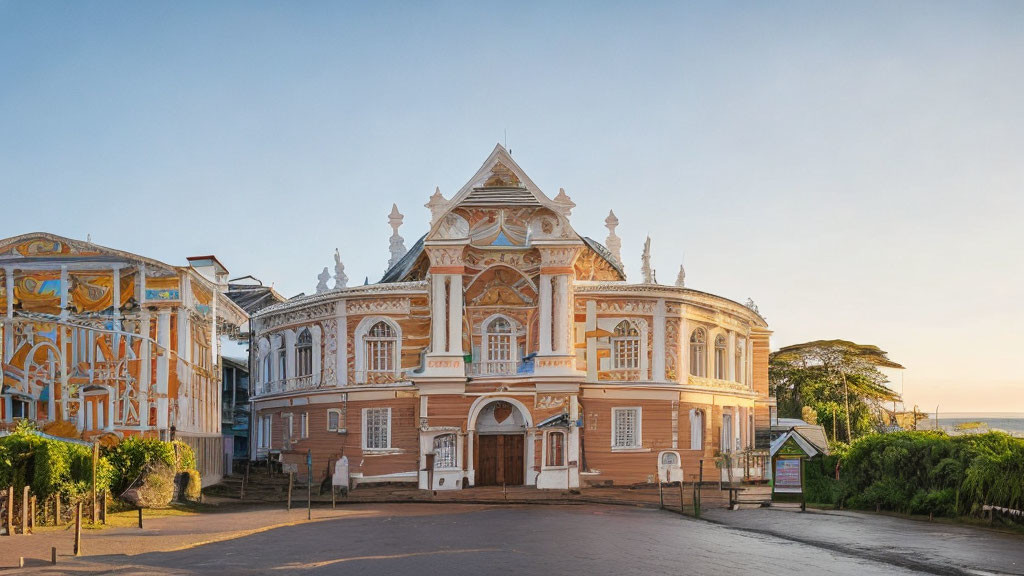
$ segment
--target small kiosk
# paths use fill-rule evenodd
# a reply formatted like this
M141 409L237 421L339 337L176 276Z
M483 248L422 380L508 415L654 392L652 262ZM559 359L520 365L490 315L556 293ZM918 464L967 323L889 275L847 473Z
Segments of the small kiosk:
M774 440L771 445L770 450L772 477L772 502L800 502L801 510L805 510L804 486L804 461L820 454L827 453L827 448L820 447L801 435L798 428L792 428Z

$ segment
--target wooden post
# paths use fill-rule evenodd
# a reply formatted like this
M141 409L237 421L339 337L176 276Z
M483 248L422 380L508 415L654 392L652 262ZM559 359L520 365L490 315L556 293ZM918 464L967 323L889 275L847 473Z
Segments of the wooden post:
M82 504L80 499L76 504L75 527L74 550L74 555L78 557L81 553L81 536Z
M333 484L333 478L332 480L331 490L332 496L332 510L337 508L336 507L336 488Z
M680 510L681 514L685 514L684 501L684 495L683 482L680 476L679 487L679 496Z
M56 547L51 547L51 564L55 565L57 562L57 551Z
M30 488L27 484L23 490L21 525L21 532L23 535L29 533L28 514L30 503L29 498Z
M143 529L143 509L142 507L138 507L138 527L139 529Z
M291 510L292 502L293 477L293 474L289 471L289 479L287 499L287 510L289 511Z
M107 490L103 490L101 494L100 507L100 520L103 525L107 524L106 523L107 503Z
M31 504L29 514L29 521L28 525L31 533L34 533L35 524L36 506L36 501L37 499L35 495L32 495L30 500Z
M97 464L99 456L99 446L98 442L93 442L92 465L91 492L91 500L92 504L91 513L91 521L94 526L97 522L97 488L96 484Z
M61 495L58 491L55 496L55 525L59 525L61 521Z
M701 499L701 494L703 478L703 460L699 460L699 473L698 484L696 490L696 494L695 515L698 519L700 517Z

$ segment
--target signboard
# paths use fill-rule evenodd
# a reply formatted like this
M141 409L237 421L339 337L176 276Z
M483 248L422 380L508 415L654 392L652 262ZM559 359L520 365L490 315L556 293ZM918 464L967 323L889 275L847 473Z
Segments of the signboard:
M774 481L774 491L782 493L802 493L801 460L798 458L778 458L775 460Z

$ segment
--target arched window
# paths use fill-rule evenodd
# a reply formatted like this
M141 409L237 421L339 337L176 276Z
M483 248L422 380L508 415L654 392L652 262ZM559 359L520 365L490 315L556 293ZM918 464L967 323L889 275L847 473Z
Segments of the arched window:
M433 448L435 456L434 461L434 469L452 469L458 467L457 458L457 445L455 433L443 434L435 437L433 443Z
M613 369L636 369L640 367L640 336L639 332L635 326L627 320L623 320L615 327L612 339L613 357Z
M549 433L548 438L547 466L564 466L565 446L565 432L556 431Z
M272 363L273 359L271 353L268 351L263 358L263 361L261 379L264 384L270 383L273 379L272 368Z
M487 360L491 362L508 362L513 360L513 342L514 338L512 326L508 319L499 316L490 321L486 327L485 332L487 356Z
M364 337L365 365L367 372L394 372L396 364L397 344L397 334L391 325L382 320L372 325Z
M679 464L679 459L678 455L674 452L664 452L661 457L661 462L662 466L669 467L677 467Z
M690 340L690 373L695 376L702 377L706 376L706 333L703 328L698 328L692 332Z
M715 340L715 364L714 377L717 379L727 379L727 347L725 335L718 335Z
M301 330L296 343L295 358L296 365L295 368L295 373L297 377L306 376L312 374L312 335L308 328Z

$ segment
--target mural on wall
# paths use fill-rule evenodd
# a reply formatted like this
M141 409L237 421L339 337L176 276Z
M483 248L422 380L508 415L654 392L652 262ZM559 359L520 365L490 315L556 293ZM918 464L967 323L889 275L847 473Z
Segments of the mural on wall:
M60 313L61 288L60 271L31 271L17 274L14 279L13 291L15 308L31 312L36 312L54 314Z
M69 274L69 300L77 313L102 311L112 307L114 295L113 285L114 279L112 274L85 273L73 272ZM122 274L119 280L119 309L127 306L132 299L135 291L135 274Z

